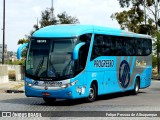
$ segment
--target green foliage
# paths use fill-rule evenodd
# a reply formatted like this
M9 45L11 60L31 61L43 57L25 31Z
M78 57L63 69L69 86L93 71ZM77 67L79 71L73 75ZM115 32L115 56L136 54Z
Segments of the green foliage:
M118 0L121 7L129 7L130 5L130 0Z
M10 70L9 69L8 74L9 79L15 80L16 78L15 74L15 70Z
M160 47L160 41L159 43L160 39L160 31L159 31L155 33L154 36L155 39L153 39L153 53L156 54L158 54L156 52L158 47Z
M23 39L19 39L18 44L18 45L21 44L28 43L29 41L29 39L25 38L21 38Z
M149 6L149 7L153 5L155 2L155 0L146 0L147 6Z
M127 11L125 11L118 13L118 12L113 15L112 18L115 18L118 22L120 25L122 29L128 28L129 31L137 32L141 31L140 30L139 31L140 25L144 20L144 16L143 18L144 14L143 12L138 6L135 8L133 8Z
M73 17L66 14L68 13L64 12L62 13L57 15L58 19L58 23L61 24L72 24L79 23L79 20L75 17Z
M160 0L118 0L120 5L122 8L126 7L130 7L132 5L139 5L144 3L145 2L147 3L145 4L149 7L153 5L153 3L154 5L156 1L160 2L158 1Z
M160 21L159 17L160 11L159 5L160 7L160 1L158 0L118 0L121 7L125 8L126 7L130 8L128 9L130 10L125 10L121 12L114 13L111 17L117 20L120 25L121 28L123 29L127 29L134 32L144 34L154 35L157 30L158 30L158 25L160 28Z
M46 10L42 12L41 17L40 24L40 28L42 28L46 26L53 25L57 24L57 22L56 18L52 16L52 10L47 8Z
M158 26L160 26L160 17L158 20Z
M157 57L154 55L152 55L152 66L154 69L157 65Z
M156 27L154 25L148 24L144 25L146 24L142 24L138 26L138 31L137 29L138 32L137 33L145 34L154 35L156 30Z
M7 62L6 63L6 64L13 65L25 65L25 60L23 59L24 60L11 61L11 60Z

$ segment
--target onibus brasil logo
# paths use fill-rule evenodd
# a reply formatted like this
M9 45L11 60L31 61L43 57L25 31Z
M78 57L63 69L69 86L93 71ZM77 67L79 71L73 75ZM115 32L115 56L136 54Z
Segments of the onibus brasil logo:
M130 80L130 68L128 62L125 60L123 60L120 65L119 70L119 81L120 83L123 88L127 88L129 84Z

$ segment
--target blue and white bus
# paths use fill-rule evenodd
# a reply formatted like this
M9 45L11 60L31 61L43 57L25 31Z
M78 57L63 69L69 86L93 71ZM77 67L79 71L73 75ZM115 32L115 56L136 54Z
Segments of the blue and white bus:
M132 91L132 93L137 94L139 91L139 89L145 88L150 86L151 82L152 70L152 40L150 36L138 34L117 29L103 27L90 25L55 25L51 26L45 27L35 32L32 36L30 40L29 47L27 55L26 63L25 82L25 93L27 97L39 97L43 98L45 102L49 104L53 103L57 99L67 99L86 98L87 101L90 102L94 101L98 95L113 93L118 92Z

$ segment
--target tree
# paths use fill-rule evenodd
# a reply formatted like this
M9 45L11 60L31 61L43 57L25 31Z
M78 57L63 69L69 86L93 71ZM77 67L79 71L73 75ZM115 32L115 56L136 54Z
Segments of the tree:
M52 25L56 25L58 21L57 21L55 17L53 17L52 12L52 10L48 8L44 11L42 11L40 23L40 28L42 28L46 26ZM35 27L37 27L36 25Z
M123 29L127 28L129 31L138 32L139 32L139 27L142 23L144 20L143 15L144 17L144 15L143 11L138 7L140 6L135 6L137 7L134 7L131 9L127 11L126 10L122 12L118 13L118 12L113 15L112 14L112 18L115 18L117 20L121 27Z
M30 41L28 39L22 38L23 39L19 39L18 44L19 45L24 43L28 43Z
M29 40L32 34L39 29L50 25L63 24L75 24L79 23L79 20L75 17L70 16L65 12L63 12L57 15L57 18L53 16L55 15L52 14L52 9L48 8L46 10L42 11L41 16L41 18L39 22L40 25L39 26L37 21L37 24L33 25L33 30L29 32L31 33L29 35L25 35L25 38L19 39L18 44L22 44L28 42L29 42Z
M151 20L152 20L152 24L153 22L156 28L156 30L158 30L158 26L160 26L160 17L159 19L160 15L159 17L160 13L159 15L160 11L160 0L118 0L120 5L122 8L126 7L130 7L132 4L132 8L131 9L135 7L136 6L143 7L140 9L144 8L144 10L143 10L145 14L144 15L145 21L143 22L147 23L147 18Z
M64 12L62 13L57 15L58 19L58 23L61 24L74 24L79 23L79 20L75 17L73 17L66 14L68 13Z
M157 57L153 55L152 56L152 65L154 69L157 65Z
M156 47L155 48L157 56L157 61L158 65L157 70L159 74L160 72L160 40L157 35L159 35L156 33L159 33L160 21L160 0L118 0L121 7L124 8L129 8L129 10L125 10L121 12L119 12L112 14L111 18L114 19L116 19L120 25L121 28L123 29L127 29L131 31L143 34L148 34L153 36L157 38L155 42Z

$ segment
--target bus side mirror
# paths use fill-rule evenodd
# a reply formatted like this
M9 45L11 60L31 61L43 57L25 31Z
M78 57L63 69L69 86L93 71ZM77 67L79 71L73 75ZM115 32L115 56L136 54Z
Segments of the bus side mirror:
M73 60L77 60L78 58L79 49L84 45L85 45L85 42L80 42L82 43L77 44L74 49L73 52Z
M17 59L20 60L21 59L21 55L23 51L23 49L27 47L28 45L28 43L25 43L23 44L18 48L17 53Z

